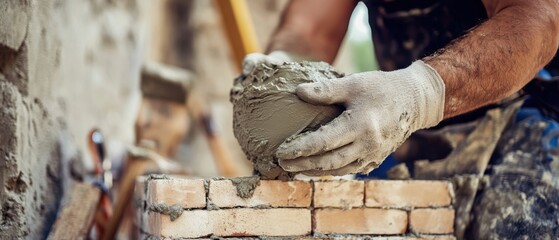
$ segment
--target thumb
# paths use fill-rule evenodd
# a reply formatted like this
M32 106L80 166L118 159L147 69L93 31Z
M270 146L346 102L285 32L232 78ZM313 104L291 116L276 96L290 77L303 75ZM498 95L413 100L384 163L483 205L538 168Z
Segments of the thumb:
M255 67L260 63L264 63L267 56L261 53L252 53L247 55L244 57L242 65L243 74L246 75L250 74Z
M344 103L347 99L348 93L347 87L343 78L337 78L333 79L327 79L312 83L306 83L298 85L296 90L296 94L304 101L312 104L323 105L327 105Z

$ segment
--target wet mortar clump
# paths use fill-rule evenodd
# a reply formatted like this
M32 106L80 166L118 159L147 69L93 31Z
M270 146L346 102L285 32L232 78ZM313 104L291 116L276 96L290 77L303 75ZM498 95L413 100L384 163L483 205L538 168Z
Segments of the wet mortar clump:
M310 104L299 99L296 94L296 88L299 84L317 82L329 79L339 78L344 76L327 63L321 62L301 62L299 63L286 63L279 65L270 65L262 64L258 66L248 75L237 78L231 91L231 100L234 110L233 126L235 135L247 157L253 162L255 173L265 179L291 179L294 174L285 172L278 164L278 160L274 156L277 147L292 135L308 131L314 130L330 121L342 113L344 107L338 106L326 106Z

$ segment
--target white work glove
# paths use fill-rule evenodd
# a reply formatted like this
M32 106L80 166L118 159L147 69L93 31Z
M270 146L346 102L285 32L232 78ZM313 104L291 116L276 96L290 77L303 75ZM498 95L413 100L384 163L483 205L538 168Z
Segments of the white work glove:
M341 78L311 83L302 84L297 87L297 95L303 100L310 103L322 105L339 104L345 106L346 110L339 116L327 124L312 132L306 132L289 139L278 147L276 154L280 165L285 171L302 173L306 175L316 176L321 175L343 175L357 173L368 173L378 166L384 159L398 147L415 131L437 125L443 118L445 90L444 82L434 69L422 61L416 61L407 68L390 72L374 71L355 74Z
M244 75L248 75L255 67L262 63L267 64L271 64L280 65L286 62L291 62L300 60L290 54L283 51L275 51L268 54L256 53L252 53L245 56L242 66Z

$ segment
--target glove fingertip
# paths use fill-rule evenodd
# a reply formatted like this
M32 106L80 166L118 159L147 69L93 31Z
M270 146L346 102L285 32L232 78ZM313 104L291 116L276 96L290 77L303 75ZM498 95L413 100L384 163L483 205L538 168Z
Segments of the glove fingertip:
M275 157L279 159L289 159L293 156L289 152L284 149L278 149L275 154Z
M276 150L275 156L276 158L281 159L285 159L286 155L283 151L278 150L277 152Z
M319 92L320 94L321 92L320 86L316 83L305 83L297 86L296 91L297 96L303 100L307 102L313 103L317 103L320 102Z
M284 160L294 159L295 158L300 157L301 153L300 149L297 147L298 145L291 143L284 143L278 147L275 153L276 158Z
M289 163L291 161L287 160L288 161L282 160L280 159L278 162L279 166L285 171L290 172L298 172L297 166Z

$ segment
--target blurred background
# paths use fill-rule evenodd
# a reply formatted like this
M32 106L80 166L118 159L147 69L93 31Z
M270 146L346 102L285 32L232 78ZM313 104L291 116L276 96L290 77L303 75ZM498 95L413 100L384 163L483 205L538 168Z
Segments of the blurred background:
M227 34L228 20L217 6L219 1L197 0L82 0L5 0L0 6L0 179L0 239L40 239L48 234L62 205L68 201L73 181L99 181L105 186L115 182L115 188L109 194L113 200L122 196L123 182L131 168L131 159L142 158L160 159L154 168L147 167L137 172L186 172L191 175L210 177L223 175L240 176L252 175L251 165L240 149L232 131L232 106L229 100L229 92L234 78L239 75L239 61L235 57ZM334 65L342 72L351 73L376 69L366 7L361 4L354 11L346 37ZM246 0L247 15L252 25L259 47L264 50L288 0ZM229 171L220 165L223 161L229 161ZM141 147L134 150L131 146Z

